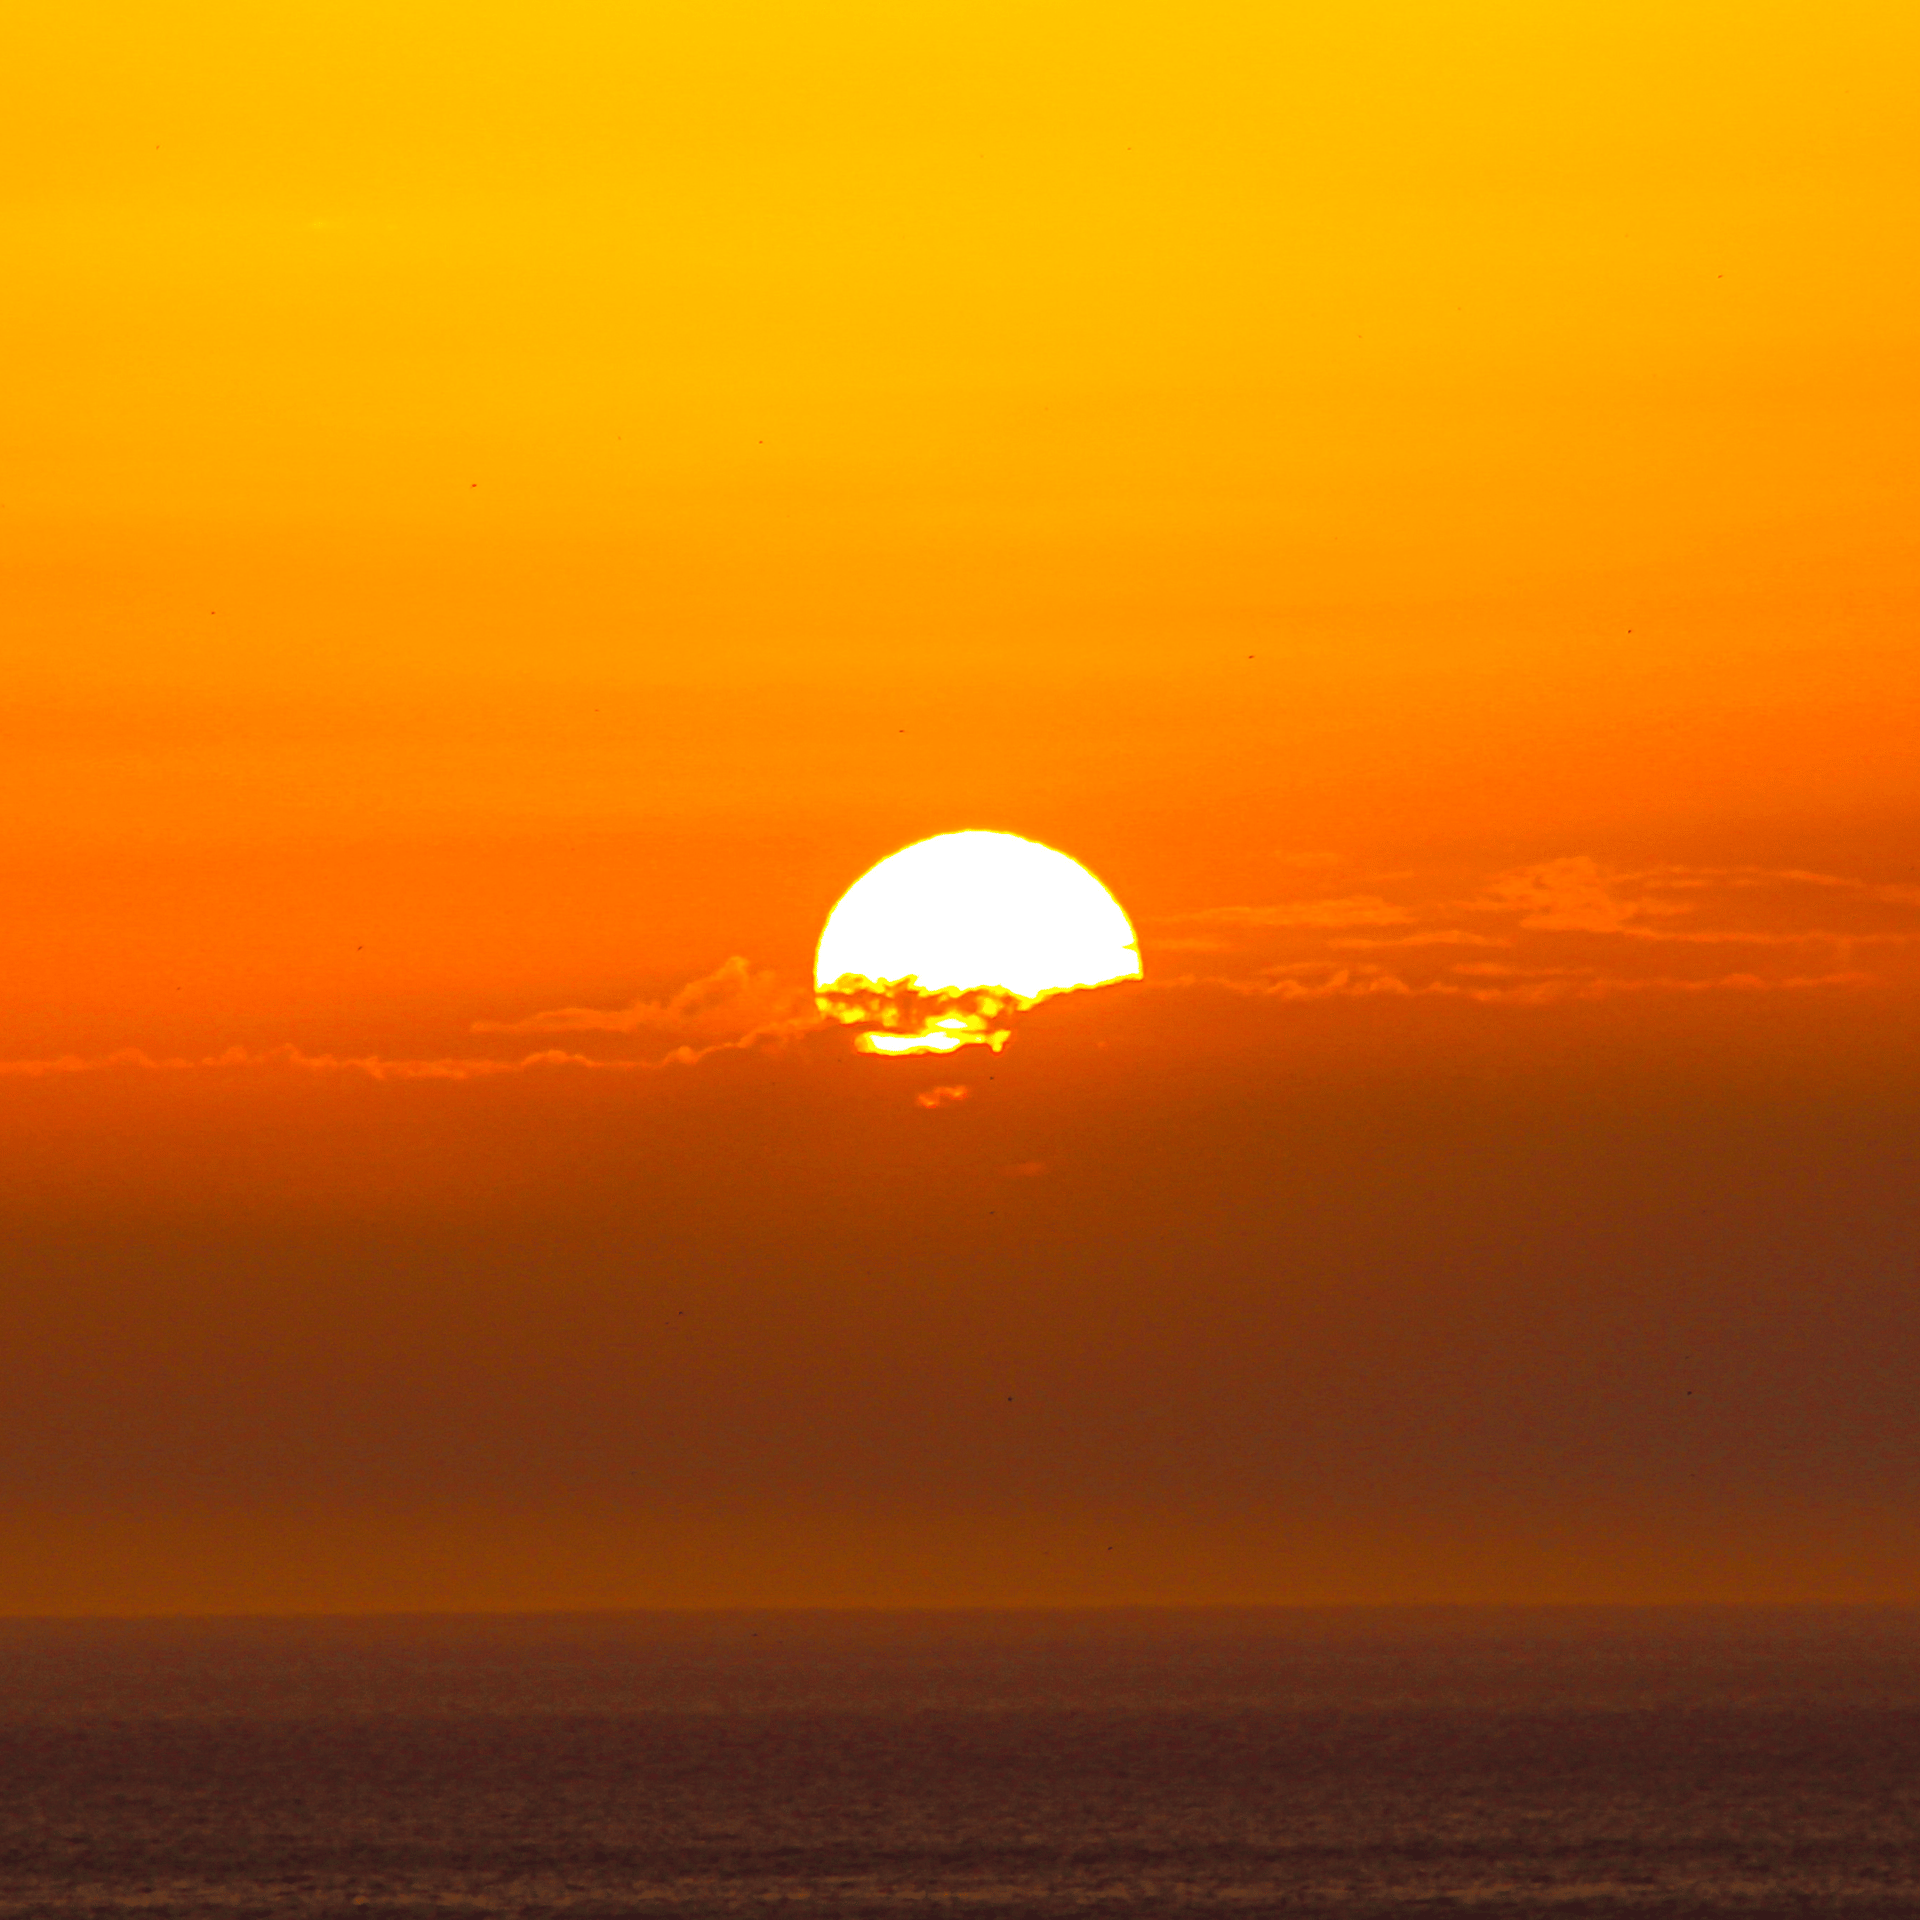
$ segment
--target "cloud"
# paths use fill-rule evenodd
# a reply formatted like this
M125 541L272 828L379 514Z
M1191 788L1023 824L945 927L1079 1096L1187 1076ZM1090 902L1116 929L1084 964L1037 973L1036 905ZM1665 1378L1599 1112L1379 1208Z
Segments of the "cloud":
M1636 993L1676 994L1794 992L1810 990L1851 988L1873 984L1873 975L1845 969L1825 974L1768 978L1748 972L1706 977L1633 977L1606 975L1549 977L1506 989L1466 990L1468 997L1481 1000L1533 1004L1565 1000L1595 1000Z
M1461 962L1454 965L1450 970L1453 974L1480 977L1519 978L1582 977L1590 975L1594 969L1555 967L1529 967L1497 962Z
M1509 948L1514 942L1506 938L1481 934L1458 928L1444 928L1392 936L1352 936L1330 940L1329 946L1344 950L1397 949L1442 946L1463 946L1479 948Z
M1920 930L1847 931L1824 927L1781 930L1745 929L1669 929L1629 928L1624 930L1629 938L1677 944L1718 945L1789 946L1825 943L1847 944L1905 945L1920 940Z
M1519 911L1521 927L1537 930L1624 933L1648 916L1682 914L1694 910L1689 905L1622 893L1619 879L1604 872L1591 856L1577 856L1538 863L1494 877L1482 901L1471 903L1483 910Z
M1770 978L1748 972L1693 978L1667 976L1639 977L1582 968L1531 968L1490 963L1462 963L1449 970L1449 976L1417 982L1374 965L1310 961L1265 969L1260 980L1187 981L1179 984L1208 984L1275 999L1304 1001L1349 998L1444 998L1490 1004L1535 1005L1574 1000L1595 1000L1633 993L1758 992L1853 988L1874 983L1874 976L1855 970Z
M1318 980L1308 980L1287 975L1272 979L1259 989L1274 998L1299 1000L1382 996L1399 997L1434 991L1433 987L1416 987L1400 977L1380 970L1342 967Z
M1864 909L1920 906L1920 889L1871 883L1803 869L1662 865L1639 870L1609 871L1588 855L1536 863L1494 877L1481 897L1461 904L1469 911L1518 913L1520 929L1607 934L1644 942L1705 945L1786 946L1860 941L1902 945L1920 936L1920 928L1867 926L1849 930L1821 924L1777 924L1803 915L1806 902L1794 903L1794 896L1815 889L1833 906L1848 896ZM1772 925L1673 926L1659 923L1710 912L1715 893L1726 896L1719 904L1723 917L1739 919L1756 911L1755 895L1773 892Z
M314 1075L357 1075L376 1080L475 1080L556 1068L619 1072L644 1071L656 1063L598 1060L576 1053L548 1050L506 1061L475 1057L400 1059L370 1056L311 1055L289 1045L257 1051L231 1048L217 1054L195 1057L156 1057L137 1049L122 1049L108 1055L0 1061L0 1076L36 1078L118 1071L162 1074L227 1070L284 1070Z
M1171 924L1198 924L1260 928L1340 928L1360 926L1397 926L1414 924L1415 915L1407 908L1376 895L1367 895L1301 901L1268 906L1233 906L1208 909L1172 917Z
M476 1033L519 1034L542 1033L605 1033L642 1036L685 1044L737 1040L799 1017L813 1025L811 997L783 982L771 971L754 971L743 957L732 956L713 972L689 983L664 1002L636 1000L618 1009L567 1007L538 1012L513 1021L477 1020L469 1028Z
M376 1081L474 1081L551 1071L579 1071L597 1074L645 1074L694 1065L717 1054L776 1050L798 1033L817 1030L824 1024L816 1019L772 1024L729 1039L702 1045L682 1044L657 1059L609 1059L549 1048L505 1060L481 1056L406 1058L309 1054L290 1044L255 1051L237 1047L204 1056L154 1056L140 1049L121 1049L107 1055L0 1060L0 1077L35 1079L116 1072L171 1074L195 1072L266 1072L277 1070L311 1076L358 1076Z
M970 1097L970 1088L965 1085L941 1085L919 1092L914 1096L915 1104L925 1109L935 1110L948 1105L963 1102Z
M1777 869L1751 865L1717 866L1664 865L1648 869L1642 877L1652 884L1675 889L1741 889L1807 887L1848 894L1890 905L1920 906L1920 886L1870 882L1847 876L1802 869Z
M897 981L876 982L861 975L843 974L833 985L818 989L813 998L824 1018L856 1030L859 1050L896 1056L945 1053L979 1043L999 1052L1011 1037L1017 1015L1037 1002L995 985L960 990L922 990L913 976Z

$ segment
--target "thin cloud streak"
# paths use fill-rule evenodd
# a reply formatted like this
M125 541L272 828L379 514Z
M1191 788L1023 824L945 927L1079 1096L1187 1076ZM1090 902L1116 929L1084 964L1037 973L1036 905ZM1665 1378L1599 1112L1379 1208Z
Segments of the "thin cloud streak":
M282 1069L315 1075L356 1074L375 1080L469 1080L524 1073L547 1068L580 1068L598 1071L641 1071L662 1063L601 1061L581 1054L550 1050L507 1061L458 1056L433 1059L397 1059L373 1056L310 1055L291 1045L256 1051L234 1048L203 1057L153 1056L139 1049L121 1049L103 1056L66 1055L52 1058L0 1061L0 1076L36 1078L123 1071L158 1074L196 1072Z
M0 1060L0 1077L45 1078L123 1071L152 1074L282 1070L316 1076L357 1075L376 1081L475 1081L548 1071L578 1070L596 1073L643 1074L692 1065L719 1053L754 1050L779 1043L794 1032L823 1024L814 1021L759 1029L734 1039L699 1047L683 1044L658 1060L604 1059L570 1051L544 1050L507 1061L474 1056L409 1059L373 1055L348 1057L308 1054L291 1044L252 1052L238 1047L201 1057L155 1056L131 1047L100 1056L67 1055L40 1059Z
M1339 967L1322 979L1301 978L1302 968L1271 969L1263 980L1188 977L1181 985L1210 985L1257 997L1304 1001L1343 998L1452 998L1492 1004L1528 1005L1571 1000L1595 1000L1636 993L1696 994L1718 992L1750 993L1855 988L1876 984L1874 975L1854 970L1768 979L1748 971L1704 978L1619 976L1571 970L1504 969L1505 977L1522 976L1512 985L1473 985L1445 978L1415 984L1394 973L1366 967Z
M1379 925L1409 925L1415 916L1405 907L1375 895L1310 900L1269 906L1233 906L1208 909L1171 917L1167 923L1231 926L1254 928L1334 928Z
M1350 936L1329 940L1329 946L1344 950L1401 949L1440 946L1464 946L1478 948L1508 948L1514 944L1510 939L1479 934L1464 929L1446 928L1394 936Z

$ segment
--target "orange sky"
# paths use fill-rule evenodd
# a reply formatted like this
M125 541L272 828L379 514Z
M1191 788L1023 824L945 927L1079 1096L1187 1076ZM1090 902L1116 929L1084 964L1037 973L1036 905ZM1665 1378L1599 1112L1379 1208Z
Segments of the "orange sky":
M1900 1483L1914 1326L1920 655L1914 645L1915 43L1909 8L1618 4L1566 7L225 6L40 8L1 27L0 567L8 698L0 708L0 1139L9 1199L0 1610L1137 1599L1712 1598L1920 1595L1920 1545ZM1148 984L1042 1010L997 1062L876 1062L805 1026L811 942L839 892L899 845L976 825L1037 837L1090 864L1136 919Z

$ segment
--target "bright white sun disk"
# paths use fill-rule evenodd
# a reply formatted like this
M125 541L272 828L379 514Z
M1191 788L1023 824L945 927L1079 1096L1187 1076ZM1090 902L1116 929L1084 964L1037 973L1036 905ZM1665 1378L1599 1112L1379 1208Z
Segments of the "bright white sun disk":
M1066 855L1010 834L974 831L943 835L908 847L872 868L840 899L823 930L816 961L816 986L823 991L856 983L889 992L910 982L923 995L960 995L996 989L1012 1004L1027 1005L1047 995L1140 975L1134 932L1122 910L1094 876ZM930 1006L917 1031L865 1035L873 1052L945 1051L975 1041L1005 1039L974 1011Z

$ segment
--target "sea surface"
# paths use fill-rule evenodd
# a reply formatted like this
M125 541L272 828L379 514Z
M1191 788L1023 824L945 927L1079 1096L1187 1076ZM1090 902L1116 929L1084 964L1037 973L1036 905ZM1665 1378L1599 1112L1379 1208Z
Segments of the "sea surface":
M972 1614L725 1614L0 1623L0 1915L821 1915L1328 1914L1920 1915L1920 1614L1904 1610L1432 1610Z

